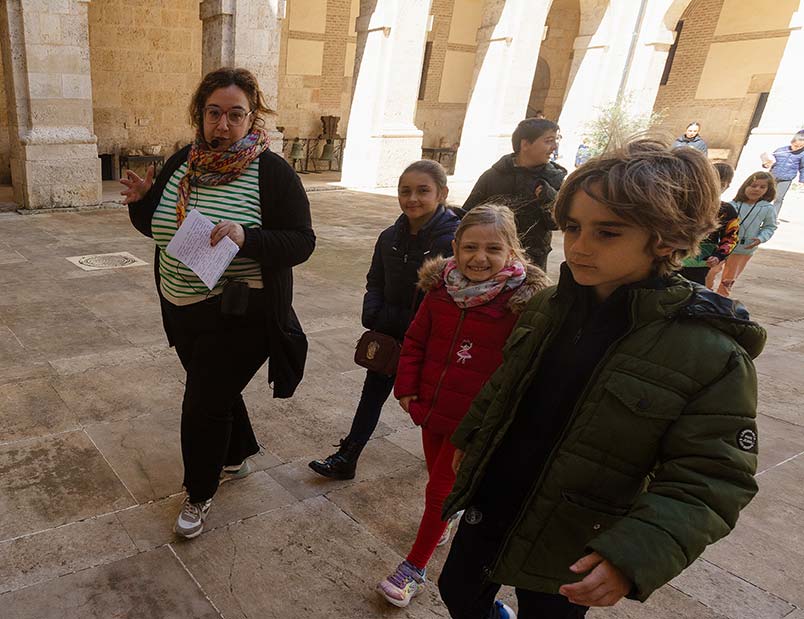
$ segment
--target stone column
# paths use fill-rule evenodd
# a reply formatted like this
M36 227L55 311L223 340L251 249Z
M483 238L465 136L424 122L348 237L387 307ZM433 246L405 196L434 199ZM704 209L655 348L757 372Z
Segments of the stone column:
M280 19L284 19L286 0L201 0L199 11L203 23L202 38L202 74L207 73L223 66L246 68L256 75L268 107L275 112L277 105L281 27ZM271 139L271 150L278 153L282 152L282 134L276 130L276 114L272 113L264 120Z
M414 124L431 0L362 0L360 15L357 20L358 46L353 97L351 106L343 164L342 183L353 186L395 186L401 172L407 164L421 158L422 133Z
M39 209L93 205L101 202L101 167L94 135L87 12L89 0L53 0L46 3L36 0L7 0L0 4L0 35L5 73L11 151L10 162L15 201L26 209Z
M512 151L511 136L516 126L525 116L535 73L543 33L551 0L487 0L482 23L477 36L478 44L472 90L463 126L455 173L456 179L469 181L474 180L504 154Z
M790 24L790 34L761 118L758 126L752 130L748 140L740 155L736 170L735 181L739 183L751 173L761 169L760 155L764 152L771 152L781 146L788 145L792 136L801 126L802 119L801 82L801 63L804 56L804 0L801 0L796 13L792 16Z

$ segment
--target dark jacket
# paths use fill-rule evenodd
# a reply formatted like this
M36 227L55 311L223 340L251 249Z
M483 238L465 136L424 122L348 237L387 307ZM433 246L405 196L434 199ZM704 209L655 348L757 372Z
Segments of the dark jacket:
M306 261L314 250L315 242L307 196L299 178L283 158L266 150L259 158L259 185L262 228L245 228L245 242L237 256L255 260L261 264L264 288L268 301L266 318L268 325L269 347L269 364L268 379L273 385L274 397L281 398L291 397L302 378L307 352L307 339L291 305L293 282L291 268ZM142 200L128 205L130 218L135 228L147 237L152 237L151 222L168 180L187 158L190 148L189 144L170 157L157 177L152 187ZM159 271L159 249L157 245L154 264L157 289L162 307L163 322L170 346L173 342L165 311L166 301L161 294Z
M599 360L522 503L491 569L491 580L531 590L556 593L561 584L580 580L584 575L572 574L567 567L589 552L596 551L616 565L634 585L632 597L643 600L686 568L707 546L731 532L741 510L756 493L757 434L755 425L757 386L752 359L761 352L767 335L740 306L678 276L671 276L662 289L636 288L628 291L629 325ZM577 301L577 285L563 274L559 286L536 294L522 315L503 351L504 362L479 394L451 441L466 452L452 493L445 503L445 516L471 505L473 496L496 449L500 447L521 400L540 367L544 354Z
M430 260L420 269L419 288L428 291L407 332L399 361L394 390L396 399L409 395L416 395L418 399L410 403L409 412L414 422L436 433L452 434L467 411L474 398L502 360L502 348L519 314L533 295L548 285L549 281L541 269L529 265L525 281L516 289L502 292L486 304L464 309L457 306L448 293L443 281L443 273L447 259Z
M702 152L706 155L708 154L708 147L705 141L698 135L691 139L687 138L686 135L682 135L675 140L672 146L673 149L681 147L689 147L694 148Z
M700 244L698 254L687 258L683 262L684 267L700 268L708 266L705 261L711 257L715 257L722 261L726 259L736 247L738 243L740 221L735 207L730 203L721 201L718 218L720 226L714 231Z
M362 320L363 326L392 336L401 341L412 318L419 270L425 260L432 257L452 255L452 241L460 219L453 210L440 205L430 220L416 235L410 235L408 218L404 214L399 216L395 223L380 234L376 243L370 268L367 274L366 292L363 299Z
M791 146L785 146L777 149L772 153L775 161L770 170L774 177L778 181L792 181L798 176L799 182L804 182L804 149L793 150Z
M481 175L463 206L464 210L470 210L476 206L493 198L498 198L500 202L511 207L515 211L517 229L526 252L537 263L551 251L551 230L557 229L551 210L552 204L567 173L566 169L553 162L530 168L515 166L515 155L512 153L504 156L488 170ZM542 191L538 199L534 196L537 185L542 185Z

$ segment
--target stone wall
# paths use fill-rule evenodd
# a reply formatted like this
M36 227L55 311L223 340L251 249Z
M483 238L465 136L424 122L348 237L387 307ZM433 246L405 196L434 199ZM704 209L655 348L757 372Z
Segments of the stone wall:
M0 184L11 184L10 158L10 142L8 113L5 84L5 79L0 79ZM0 76L4 76L4 69L2 55L0 53Z
M682 16L683 26L667 85L660 86L654 109L665 113L660 129L675 137L682 134L688 122L697 121L702 125L701 134L712 149L727 149L729 162L734 164L747 137L751 120L761 93L769 91L788 36L785 26L789 21L796 3L788 0L764 4L761 11L755 11L735 0L694 0Z
M548 69L549 84L548 89L544 91L538 74L534 82L534 89L531 95L529 107L533 110L542 109L547 119L556 120L559 116L568 82L572 60L573 44L579 32L580 14L579 0L554 0L547 18L547 34L541 45L539 54L541 67L542 60ZM537 66L537 74L541 70Z
M163 154L171 154L176 142L186 143L193 137L186 111L193 93L201 77L201 45L202 23L199 17L199 0L161 0L135 6L125 0L95 0L89 4L89 29L95 134L98 138L98 153L111 153L152 144L162 144Z
M355 19L358 14L359 0L287 0L287 16L283 24L279 77L278 125L284 127L284 133L287 138L317 136L321 131L321 115L340 116L339 135L346 135L352 88L352 77L356 44Z

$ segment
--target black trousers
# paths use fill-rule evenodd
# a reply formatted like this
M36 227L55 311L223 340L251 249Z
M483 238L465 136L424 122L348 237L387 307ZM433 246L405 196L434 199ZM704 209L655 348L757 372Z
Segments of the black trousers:
M501 586L489 580L488 575L504 538L504 529L487 525L485 520L475 524L468 524L465 515L460 524L438 582L441 597L453 619L497 619L498 615L494 606L494 601ZM539 592L515 588L518 604L517 619L581 619L586 615L587 607L572 604L562 595Z
M395 380L395 376L388 376L371 371L367 371L360 399L347 440L363 445L368 442L378 423L382 408L392 391Z
M192 502L204 501L215 496L222 466L239 464L246 458L257 453L259 449L241 393L268 357L268 343L263 290L250 290L248 309L244 317L221 315L219 296L187 306L169 305L167 315L177 354L187 374L182 408L181 427L181 444L184 467L184 485Z

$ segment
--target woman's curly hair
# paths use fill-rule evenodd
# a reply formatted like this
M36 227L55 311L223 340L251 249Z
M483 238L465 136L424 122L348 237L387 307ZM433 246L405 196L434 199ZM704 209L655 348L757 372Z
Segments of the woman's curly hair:
M653 248L658 243L673 249L669 255L655 258L654 272L659 275L666 275L681 268L683 260L689 255L698 251L699 243L717 227L720 202L720 183L716 170L703 153L691 148L670 149L661 140L641 138L591 159L568 176L560 190L554 206L556 221L562 230L566 229L570 206L575 193L581 190L610 209L615 215L650 233L649 247Z

